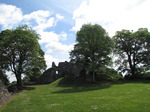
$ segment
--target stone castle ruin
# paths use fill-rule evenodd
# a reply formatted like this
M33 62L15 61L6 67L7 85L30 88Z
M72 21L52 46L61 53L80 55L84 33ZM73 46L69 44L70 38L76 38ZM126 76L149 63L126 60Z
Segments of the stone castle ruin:
M80 75L83 74L84 70L85 71L82 65L78 64L72 63L66 61L64 62L60 62L57 67L53 61L52 66L52 67L48 69L38 78L37 83L40 84L48 84L54 81L59 78L67 76L72 76L77 79L79 79L83 76Z

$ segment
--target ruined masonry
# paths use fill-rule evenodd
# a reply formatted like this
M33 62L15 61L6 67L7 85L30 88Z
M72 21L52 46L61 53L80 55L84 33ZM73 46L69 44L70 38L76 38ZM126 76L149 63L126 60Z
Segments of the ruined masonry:
M5 86L1 80L0 81L0 104L2 104L2 103L10 98L10 94Z
M75 76L75 78L81 77L80 76L81 71L83 71L83 66L82 66L78 64L72 63L66 61L64 62L60 62L57 67L53 61L52 66L52 67L48 69L38 78L37 83L40 84L48 84L52 82L61 77L63 77L69 75Z

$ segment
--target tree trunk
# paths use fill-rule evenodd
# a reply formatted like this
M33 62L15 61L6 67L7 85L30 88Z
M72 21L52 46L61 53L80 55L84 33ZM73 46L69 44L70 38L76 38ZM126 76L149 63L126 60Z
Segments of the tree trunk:
M23 88L21 76L21 74L16 74L17 84L17 88L20 90L24 89Z
M131 55L128 55L128 59L129 65L131 72L132 76L135 77L135 66L132 62L131 57Z
M17 73L17 86L19 90L22 90L23 88L21 76L22 72L22 66L23 62L22 59L23 61L22 56L20 56L19 65L19 67Z
M95 77L95 73L96 72L92 71L93 79L93 83L97 82L96 81Z

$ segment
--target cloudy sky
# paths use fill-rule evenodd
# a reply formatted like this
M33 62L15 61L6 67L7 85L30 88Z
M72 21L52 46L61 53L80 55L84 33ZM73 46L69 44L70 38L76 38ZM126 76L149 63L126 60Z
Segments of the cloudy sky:
M62 61L69 60L69 51L73 49L73 45L75 44L76 32L80 29L82 25L86 23L90 23L94 24L96 23L102 25L103 29L104 27L111 37L115 34L115 32L123 29L136 30L143 27L150 29L150 0L0 0L0 31L7 29L11 29L17 27L15 26L26 24L32 27L41 36L39 42L41 46L45 53L45 57L48 67L50 67L53 60L57 64Z

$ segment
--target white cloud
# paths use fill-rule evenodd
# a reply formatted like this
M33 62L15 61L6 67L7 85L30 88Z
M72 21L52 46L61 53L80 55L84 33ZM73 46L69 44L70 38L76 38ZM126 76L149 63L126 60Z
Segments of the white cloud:
M51 14L51 12L49 11L37 10L39 11L35 11L29 14L24 15L24 19L28 20L32 19L36 19L37 21L37 23L41 23L45 18L50 16Z
M52 66L52 62L56 62L55 63L57 66L60 60L56 58L53 57L53 56L46 54L45 53L45 58L47 66L47 68L50 68Z
M59 20L65 19L64 18L62 15L58 14L56 14L56 18Z
M47 50L48 48L47 53L61 53L61 54L70 52L73 48L73 44L69 45L67 45L57 42L52 42L54 43L50 43L46 45Z
M42 44L43 43L49 43L57 41L58 43L59 39L59 35L51 31L52 32L48 32L40 31L39 33L41 37L39 38L42 38L38 41Z
M17 7L12 5L0 4L0 24L2 27L2 29L12 28L13 26L18 25L18 24L22 19L22 13L21 9L17 8Z
M50 18L49 19L44 21L40 23L36 26L35 25L34 30L38 31L38 32L46 30L46 29L51 27L55 25L55 18L52 17Z
M63 31L59 34L57 34L53 31L48 32L44 31L40 31L39 33L41 37L39 38L42 38L38 41L42 44L43 43L49 44L47 43L59 43L61 39L62 40L66 40L68 35L69 34L67 34L64 32Z
M62 31L60 34L59 38L62 40L67 40L68 33L67 35L66 33Z
M114 35L116 31L124 29L135 30L136 30L141 27L145 27L149 28L150 26L150 18L149 14L150 6L149 8L150 2L149 0L108 0L91 0L88 2L84 1L80 6L80 7L76 9L73 13L73 18L75 21L75 25L72 29L72 30L77 31L81 28L82 25L86 23L90 23L94 24L96 23L102 25L106 30L112 37Z
M55 26L56 22L57 24L58 19L50 16L53 14L49 11L38 10L40 11L35 11L29 14L24 15L23 18L24 22L27 23L29 23L27 24L34 27L34 30L38 31L38 32L46 30L48 28ZM35 24L36 23L36 25L33 25L33 23ZM33 22L34 20L35 22Z

